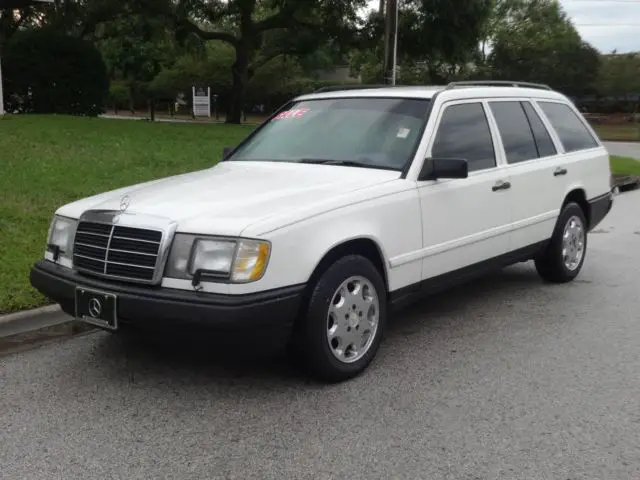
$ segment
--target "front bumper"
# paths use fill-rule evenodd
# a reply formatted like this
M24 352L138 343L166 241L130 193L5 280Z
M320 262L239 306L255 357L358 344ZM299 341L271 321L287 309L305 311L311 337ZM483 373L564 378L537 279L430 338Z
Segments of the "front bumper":
M305 285L298 285L253 294L237 295L217 294L107 282L82 275L48 261L42 259L32 267L30 277L31 285L44 295L60 305L67 314L75 316L75 294L77 286L117 295L117 316L119 326L190 333L205 331L213 334L224 343L238 340L244 345L251 343L278 345L284 344L289 337L300 307Z
M589 200L589 231L593 230L607 215L610 211L613 205L613 195L611 191L605 194Z

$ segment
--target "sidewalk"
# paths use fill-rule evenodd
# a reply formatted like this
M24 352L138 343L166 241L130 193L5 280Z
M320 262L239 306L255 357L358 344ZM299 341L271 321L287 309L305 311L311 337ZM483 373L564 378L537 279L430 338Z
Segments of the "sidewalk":
M155 121L169 123L187 123L210 124L220 124L225 122L226 118L223 114L217 119L214 117L198 117L194 118L187 114L182 114L171 116L166 113L156 113ZM119 120L149 120L149 116L148 112L136 112L133 114L127 111L122 111L116 114L110 110L105 113L98 116L101 118ZM267 117L256 115L248 115L246 120L241 123L245 125L259 125Z
M635 158L635 159L640 160L640 143L628 142L617 142L605 141L604 144L607 149L611 155L615 155L619 156Z

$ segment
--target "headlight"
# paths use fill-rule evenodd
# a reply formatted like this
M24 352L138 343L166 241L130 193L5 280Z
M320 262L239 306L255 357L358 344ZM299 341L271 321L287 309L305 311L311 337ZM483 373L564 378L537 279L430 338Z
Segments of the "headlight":
M207 278L228 281L235 283L245 283L259 280L265 272L270 253L270 243L266 241L243 239L233 239L206 237L184 234L176 234L172 246L165 273L165 277L185 279L193 279L197 274Z
M220 240L202 239L200 238L195 240L192 250L189 274L193 275L199 270L210 272L215 275L218 274L229 275L233 261L236 246L235 242Z
M69 218L55 215L52 221L49 230L47 242L47 252L52 252L54 261L56 261L60 258L71 260L73 253L73 241L77 225L77 221Z

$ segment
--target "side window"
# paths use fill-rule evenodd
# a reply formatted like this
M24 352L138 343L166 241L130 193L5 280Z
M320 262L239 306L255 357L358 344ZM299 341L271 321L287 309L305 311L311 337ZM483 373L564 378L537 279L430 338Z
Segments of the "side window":
M510 164L538 158L538 150L526 115L520 102L516 101L509 101L507 102L490 102L490 107L497 123L507 159Z
M467 159L469 171L474 171L491 168L496 166L495 152L490 129L483 107L481 103L468 103L446 107L440 122L432 150L432 157Z
M557 132L564 147L566 152L571 152L596 147L598 144L579 118L568 106L560 103L539 101L539 104L545 114L553 127Z
M522 105L528 119L537 145L539 157L545 157L555 155L557 154L557 150L549 133L534 107L528 102L523 102Z

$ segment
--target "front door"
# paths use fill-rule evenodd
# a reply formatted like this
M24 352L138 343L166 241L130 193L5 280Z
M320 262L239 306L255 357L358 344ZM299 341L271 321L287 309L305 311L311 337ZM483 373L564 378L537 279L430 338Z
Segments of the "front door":
M423 281L446 273L461 274L472 271L472 266L502 255L510 251L510 180L503 163L503 156L498 154L494 136L488 122L486 112L487 105L478 100L445 103L440 110L435 135L427 155L436 158L450 158L467 159L470 176L465 179L446 179L418 182L423 221ZM454 272L465 267L470 267L460 272Z

